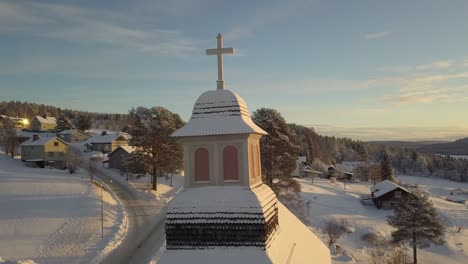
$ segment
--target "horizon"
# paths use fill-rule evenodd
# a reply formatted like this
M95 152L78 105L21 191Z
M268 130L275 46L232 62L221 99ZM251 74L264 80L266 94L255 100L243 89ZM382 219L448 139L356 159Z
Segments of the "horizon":
M161 3L153 1L69 1L65 5L60 1L0 1L0 51L1 101L26 101L91 112L126 113L131 107L159 105L179 114L185 120L189 119L195 99L206 90L216 89L216 59L205 55L205 49L215 48L217 32L223 33L225 47L235 47L237 54L224 57L227 88L241 95L247 103L251 112L261 107L273 108L281 112L287 122L312 127L320 134L365 140L447 141L468 137L468 85L468 35L466 31L468 2L446 3L438 1L394 1L390 3L321 1L273 1L226 3L206 0L196 3L184 0Z

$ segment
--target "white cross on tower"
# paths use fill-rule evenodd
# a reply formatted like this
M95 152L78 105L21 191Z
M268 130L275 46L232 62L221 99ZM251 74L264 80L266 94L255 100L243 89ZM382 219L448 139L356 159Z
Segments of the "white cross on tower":
M235 49L231 48L223 48L223 38L221 34L218 34L217 39L217 48L215 49L207 49L206 52L207 55L217 55L218 59L218 72L217 89L219 90L223 90L224 88L224 83L223 76L224 78L223 67L223 54L233 54Z

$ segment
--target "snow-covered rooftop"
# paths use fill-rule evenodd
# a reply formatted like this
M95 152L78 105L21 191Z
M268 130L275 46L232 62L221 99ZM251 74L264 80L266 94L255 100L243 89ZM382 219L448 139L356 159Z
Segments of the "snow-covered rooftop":
M105 143L111 143L118 138L121 137L126 140L128 139L123 135L119 135L113 134L111 135L97 135L90 138L85 142L92 144L95 143L107 144Z
M127 152L128 153L133 153L137 148L138 147L130 146L120 146L120 147L116 149L107 155L113 155L111 154L115 152L120 148Z
M24 137L31 138L34 136L32 135L37 135L41 137L55 137L55 133L47 132L35 132L27 131L17 130L17 136L20 137Z
M409 191L393 182L389 180L385 180L383 181L378 183L370 187L371 192L373 192L373 197L375 197L376 198L381 196L398 188L399 188L407 192L409 192Z
M59 135L66 135L76 133L74 132L82 133L81 131L74 129L68 129L70 130L65 130L59 133Z
M41 116L36 116L36 118L40 123L49 124L56 124L57 121L55 117L51 117L47 116L45 118Z
M41 137L36 140L32 141L34 140L32 138L22 143L21 146L41 146L45 144L51 140L56 139L60 140L62 142L67 145L69 145L68 144L59 138L55 137Z
M266 135L267 133L252 121L249 111L245 102L240 96L229 90L215 90L209 91L202 94L195 103L190 121L183 127L174 132L172 136L177 137L201 136L216 135L241 134L247 134L254 133Z

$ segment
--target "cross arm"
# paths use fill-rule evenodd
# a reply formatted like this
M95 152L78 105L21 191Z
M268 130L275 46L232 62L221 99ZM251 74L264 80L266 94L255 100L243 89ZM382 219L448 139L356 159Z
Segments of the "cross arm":
M218 55L219 53L224 54L232 54L234 53L234 49L232 48L222 48L220 49L207 49L206 51L206 55Z

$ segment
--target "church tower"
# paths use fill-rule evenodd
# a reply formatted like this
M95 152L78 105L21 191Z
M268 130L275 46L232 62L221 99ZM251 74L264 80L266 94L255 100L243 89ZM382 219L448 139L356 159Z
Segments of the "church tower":
M267 133L255 124L252 120L246 103L239 95L225 88L223 77L223 54L235 52L232 48L224 48L222 36L217 36L217 48L206 50L207 55L218 55L218 72L217 89L205 92L197 100L193 108L191 119L185 126L174 132L172 136L181 139L184 147L184 168L185 174L184 191L175 197L167 209L166 228L167 249L196 249L220 246L252 246L266 248L277 230L278 224L278 211L276 194L261 181L260 138Z

